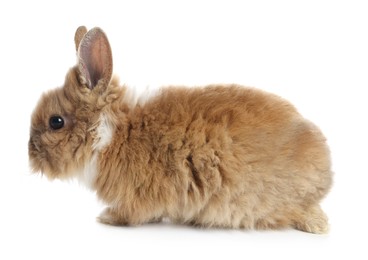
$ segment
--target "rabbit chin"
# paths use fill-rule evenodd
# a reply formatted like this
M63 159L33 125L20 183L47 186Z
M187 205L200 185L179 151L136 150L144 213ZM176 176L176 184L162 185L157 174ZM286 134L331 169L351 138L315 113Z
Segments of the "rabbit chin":
M39 150L36 151L32 148L29 155L30 156L29 165L30 169L32 173L39 173L43 175L41 176L46 176L48 180L62 179L70 179L71 175L70 176L70 171L67 171L65 166L58 164L53 164L49 161L45 155L47 153L40 153ZM35 146L31 139L30 144L30 146Z
M43 177L44 176L49 180L51 181L57 179L61 180L65 180L72 179L72 178L74 175L73 171L62 171L58 170L56 171L51 168L47 163L41 163L37 165L36 166L34 162L31 162L30 165L31 171L34 173L41 173Z

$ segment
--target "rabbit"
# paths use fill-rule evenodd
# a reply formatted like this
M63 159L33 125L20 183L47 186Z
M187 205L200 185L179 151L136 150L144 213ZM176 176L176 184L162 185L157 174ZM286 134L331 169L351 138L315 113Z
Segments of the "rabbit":
M127 85L119 85L118 78L112 75L113 65L111 48L105 33L98 26L88 31L81 25L74 34L77 54L77 65L71 68L67 74L63 86L45 93L41 97L31 117L30 138L28 143L30 167L33 172L40 172L51 180L75 178L95 192L97 197L107 206L98 218L101 223L113 225L138 225L165 220L175 223L210 228L257 230L293 228L302 231L319 234L328 232L328 219L319 204L329 191L332 184L332 177L330 153L326 139L317 126L302 117L292 104L278 96L258 89L233 84L196 87L174 86L163 87L146 99L135 99Z

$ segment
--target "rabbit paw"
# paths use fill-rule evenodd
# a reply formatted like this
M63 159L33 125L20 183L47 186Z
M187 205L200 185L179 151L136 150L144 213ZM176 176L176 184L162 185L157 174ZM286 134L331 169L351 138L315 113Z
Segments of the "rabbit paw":
M307 211L302 214L300 219L295 223L295 227L300 230L303 231L316 234L324 234L328 233L329 229L328 221L327 217L320 207L318 206L319 205L312 207Z
M114 226L121 225L127 225L128 223L121 218L112 208L106 208L100 215L97 219L100 223L111 225L116 225Z

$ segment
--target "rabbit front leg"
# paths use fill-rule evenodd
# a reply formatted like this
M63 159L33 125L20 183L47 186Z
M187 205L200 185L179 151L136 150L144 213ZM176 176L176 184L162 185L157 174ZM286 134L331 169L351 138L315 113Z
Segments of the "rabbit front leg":
M100 223L116 226L134 226L146 223L158 223L162 221L162 217L160 216L149 216L149 214L144 215L146 216L140 217L136 216L128 217L123 214L118 210L112 207L108 207L106 208L105 208L97 219Z
M120 225L127 225L129 224L127 220L126 220L118 214L118 212L111 207L106 207L97 219L100 223L111 225L119 226Z

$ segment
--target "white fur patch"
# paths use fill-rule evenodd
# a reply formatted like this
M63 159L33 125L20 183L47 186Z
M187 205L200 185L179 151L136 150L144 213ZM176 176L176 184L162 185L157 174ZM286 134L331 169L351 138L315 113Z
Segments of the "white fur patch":
M78 179L80 183L93 190L93 185L96 179L98 172L98 162L97 164L99 152L105 147L110 144L113 136L114 128L109 119L107 115L101 114L99 121L99 125L96 130L97 134L96 138L92 146L93 154L91 159L85 166L81 171Z
M123 100L123 102L129 106L129 108L133 108L137 106L138 105L142 106L146 103L151 99L157 96L160 92L160 88L156 87L151 87L147 86L144 88L136 88L138 87L131 88L127 88Z
M96 179L98 171L97 170L97 159L98 153L94 153L91 159L91 161L89 161L78 175L78 181L83 185L92 190L94 182Z
M145 89L138 99L138 105L140 105L142 106L150 100L159 95L161 89L159 88L154 88L146 87Z
M138 98L138 94L136 90L136 88L127 88L124 95L123 102L123 103L128 105L130 109L131 108L134 108L137 104Z
M100 151L107 145L111 142L114 130L112 125L107 115L106 115L102 113L99 120L99 125L97 128L97 139L96 137L94 144L93 142L92 148L93 150L98 152Z

